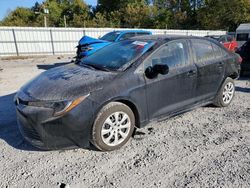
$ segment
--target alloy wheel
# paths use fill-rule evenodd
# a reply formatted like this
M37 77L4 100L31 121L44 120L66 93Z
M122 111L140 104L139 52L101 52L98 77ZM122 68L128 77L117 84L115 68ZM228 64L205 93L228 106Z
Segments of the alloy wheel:
M235 87L234 89L234 84L232 82L228 82L225 86L223 90L223 101L225 104L229 104L231 101L234 95Z
M116 146L123 142L128 136L130 131L131 125L131 121L128 115L124 112L116 112L107 117L102 126L101 133L101 137L104 143L108 145L109 146Z

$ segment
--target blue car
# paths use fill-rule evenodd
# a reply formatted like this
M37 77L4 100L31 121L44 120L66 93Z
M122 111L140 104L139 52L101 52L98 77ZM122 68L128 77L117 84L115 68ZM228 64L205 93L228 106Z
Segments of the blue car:
M122 30L118 31L114 31L106 34L102 37L99 39L92 38L87 36L82 37L79 42L79 44L77 47L77 60L81 59L94 53L98 50L114 42L125 40L132 37L136 36L145 35L151 35L153 34L149 31L141 30Z

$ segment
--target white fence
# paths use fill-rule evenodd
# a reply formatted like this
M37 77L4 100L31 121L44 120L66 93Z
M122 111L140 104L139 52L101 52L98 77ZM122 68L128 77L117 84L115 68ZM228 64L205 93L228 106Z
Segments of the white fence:
M82 36L87 35L96 38L114 30L125 30L127 29L111 28L46 28L24 27L0 27L0 56L33 55L41 55L74 54L79 40ZM164 34L187 35L199 36L214 35L222 35L226 33L225 31L216 31L194 30L171 30L149 29L145 29L150 31L154 34Z

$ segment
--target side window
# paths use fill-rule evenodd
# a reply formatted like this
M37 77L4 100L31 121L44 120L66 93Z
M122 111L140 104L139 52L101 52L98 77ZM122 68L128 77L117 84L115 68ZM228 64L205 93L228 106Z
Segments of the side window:
M186 42L184 41L175 41L173 42L167 43L167 44L163 46L151 55L144 63L144 68L146 68L149 66L153 66L156 64L167 64L171 71L171 68L174 68L186 65L188 62L188 58L186 49Z
M214 53L213 48L211 42L205 40L201 40L197 39L198 40L194 40L192 41L193 49L194 53L196 57L197 63L201 64L211 60L214 59Z
M127 33L123 34L119 40L121 41L124 40L128 39L135 36L135 33Z
M227 54L221 47L213 43L212 42L212 46L214 51L214 56L218 59L225 57Z

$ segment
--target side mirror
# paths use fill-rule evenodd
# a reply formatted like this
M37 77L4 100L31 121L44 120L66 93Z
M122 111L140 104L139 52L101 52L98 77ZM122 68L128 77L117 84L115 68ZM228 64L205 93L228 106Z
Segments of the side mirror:
M145 74L147 78L152 79L156 77L157 77L158 74L166 75L167 73L168 75L169 69L168 65L164 64L155 64L157 65L147 67L145 71Z

